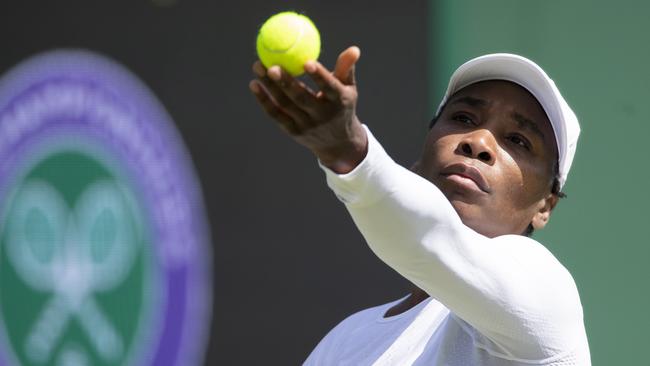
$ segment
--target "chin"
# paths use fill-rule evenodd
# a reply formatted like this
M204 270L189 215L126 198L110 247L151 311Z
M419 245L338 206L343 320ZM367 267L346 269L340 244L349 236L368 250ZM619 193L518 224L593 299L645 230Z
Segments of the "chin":
M490 221L481 207L475 203L456 198L451 198L450 202L461 219L461 220L466 226L483 235L489 237L495 237L500 235L494 231L495 227Z
M474 222L478 222L482 221L481 208L474 203L467 202L463 200L455 199L450 199L451 204L460 217L462 222L471 227L468 223Z

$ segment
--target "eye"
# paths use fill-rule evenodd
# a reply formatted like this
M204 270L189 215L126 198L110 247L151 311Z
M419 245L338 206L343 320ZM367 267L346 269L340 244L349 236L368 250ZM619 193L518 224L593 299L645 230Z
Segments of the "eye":
M526 149L527 150L531 150L531 145L529 141L524 137L520 135L516 134L510 136L509 139L511 142Z
M458 121L464 124L473 125L475 125L475 123L471 117L466 114L462 113L459 113L452 116L452 120Z

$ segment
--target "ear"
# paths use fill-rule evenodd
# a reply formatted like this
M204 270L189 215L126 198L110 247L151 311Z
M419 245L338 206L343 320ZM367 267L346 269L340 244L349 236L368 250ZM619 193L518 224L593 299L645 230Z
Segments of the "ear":
M538 210L533 217L531 223L534 229L536 230L544 228L549 221L551 213L554 208L558 202L559 198L556 194L550 193L549 195L541 200L539 205Z

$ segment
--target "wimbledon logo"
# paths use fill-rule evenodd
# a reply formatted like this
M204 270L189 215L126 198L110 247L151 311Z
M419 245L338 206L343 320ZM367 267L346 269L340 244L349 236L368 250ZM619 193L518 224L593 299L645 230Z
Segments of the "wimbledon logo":
M210 320L211 299L209 238L200 191L189 157L170 119L155 98L135 77L113 62L87 51L55 51L36 56L15 67L0 80L0 365L202 365Z

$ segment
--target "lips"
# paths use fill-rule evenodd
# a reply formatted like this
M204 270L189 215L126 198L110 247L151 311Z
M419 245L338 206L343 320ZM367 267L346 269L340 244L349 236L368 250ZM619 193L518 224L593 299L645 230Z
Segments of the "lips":
M487 193L491 192L490 186L488 185L486 180L480 171L480 170L470 165L459 163L457 164L453 164L448 166L442 170L441 175L442 175L462 185Z

